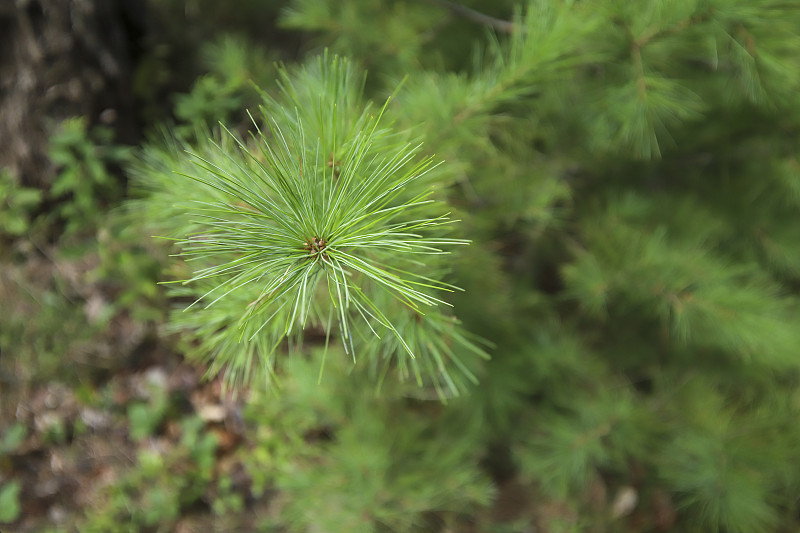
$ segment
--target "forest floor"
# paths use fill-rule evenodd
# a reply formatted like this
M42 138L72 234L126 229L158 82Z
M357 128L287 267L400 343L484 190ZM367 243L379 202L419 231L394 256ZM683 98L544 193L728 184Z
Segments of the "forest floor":
M257 530L246 522L266 512L252 496L249 479L241 460L249 445L241 413L242 395L237 402L222 390L221 381L204 379L203 370L187 363L169 346L170 336L158 332L158 322L132 318L128 310L112 310L116 289L108 284L86 282L94 253L70 260L55 259L53 254L32 253L23 264L4 263L0 277L3 313L0 325L6 330L0 339L0 503L0 531L28 532L51 531L83 531L84 525L99 521L94 515L114 515L129 507L146 507L147 492L154 489L189 491L193 494L161 508L150 506L150 515L137 519L159 531ZM226 479L224 490L228 503L249 513L226 513L235 523L216 520L212 507L219 499L219 479ZM141 460L151 454L163 459L163 472L144 472ZM166 471L174 473L178 479L164 479ZM3 491L4 484L17 487Z

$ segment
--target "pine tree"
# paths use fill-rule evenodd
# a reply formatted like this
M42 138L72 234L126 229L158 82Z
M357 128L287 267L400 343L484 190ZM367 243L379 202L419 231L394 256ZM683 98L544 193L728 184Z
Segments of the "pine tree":
M451 29L470 23L433 4L394 2L390 18L375 17L376 2L295 1L285 15L286 25L315 32L320 42L371 67L366 85L355 65L326 53L303 68L284 70L277 89L266 88L261 115L254 113L250 140L223 129L209 140L153 142L135 172L154 191L140 205L177 246L176 294L194 305L176 310L174 324L185 332L186 354L207 361L211 372L226 371L234 387L274 373L281 394L253 402L252 421L275 429L264 437L276 456L254 461L287 498L284 524L298 531L424 531L474 528L492 532L490 513L472 507L490 503L489 480L512 476L561 513L532 512L529 524L550 531L791 531L797 527L800 439L798 404L800 237L795 221L800 203L800 168L798 164L800 7L775 0L532 1L517 12L509 34L493 34L474 55L474 34ZM631 488L639 500L621 512L612 497ZM446 398L466 392L444 406L407 398ZM315 441L306 437L316 431L332 437Z

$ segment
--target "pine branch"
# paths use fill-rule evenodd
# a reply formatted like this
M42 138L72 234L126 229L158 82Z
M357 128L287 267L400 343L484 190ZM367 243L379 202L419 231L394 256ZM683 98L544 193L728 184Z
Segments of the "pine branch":
M428 2L439 6L467 19L477 23L505 33L513 33L515 26L512 22L489 16L467 7L447 0L427 0Z
M283 100L266 97L259 117L251 117L254 130L248 142L225 129L220 141L201 145L206 150L189 152L195 168L180 167L178 174L186 181L165 195L180 202L175 215L185 226L173 240L190 274L179 282L185 288L179 293L197 295L181 325L202 331L205 357L216 371L227 366L232 384L243 382L252 376L257 351L270 368L273 352L284 338L300 339L307 328L321 328L328 340L335 324L344 350L355 360L365 331L372 335L371 345L387 335L398 343L386 345L389 357L410 358L419 384L423 373L431 374L437 383L442 372L450 395L459 392L446 366L459 367L451 348L429 339L443 333L440 306L450 306L440 295L458 289L442 280L445 249L469 243L465 240L446 236L452 222L441 203L434 200L426 175L436 167L431 157L419 157L420 144L403 140L403 136L384 126L386 105L378 113L360 102L361 83L345 60L324 56L312 67L295 75L283 74ZM484 352L451 327L449 339L484 357ZM396 320L401 315L419 316L418 322L434 328L423 336L409 322ZM378 358L382 355L361 347L359 351ZM237 351L232 339L245 344Z

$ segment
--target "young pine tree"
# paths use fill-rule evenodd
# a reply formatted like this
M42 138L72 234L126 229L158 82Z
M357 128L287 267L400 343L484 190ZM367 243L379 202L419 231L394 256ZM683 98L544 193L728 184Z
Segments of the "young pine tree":
M800 172L798 163L800 7L774 0L533 1L520 7L509 34L492 35L478 55L466 21L436 3L394 2L391 18L375 18L376 3L297 0L285 14L286 25L311 31L336 52L368 63L375 72L368 84L348 62L327 55L282 75L276 97L267 95L247 138L223 130L210 141L151 145L137 171L154 191L142 204L177 246L176 292L186 304L176 311L174 324L186 332L186 354L207 361L212 372L224 370L237 388L257 375L277 375L282 395L254 403L253 421L275 429L263 437L276 454L257 463L287 501L281 523L299 531L407 531L476 530L765 532L796 530L800 443L798 391L798 316ZM530 498L506 516L503 490L493 513L475 508L490 501L489 476L504 487L510 478ZM446 406L407 400L409 396L448 397L467 391Z

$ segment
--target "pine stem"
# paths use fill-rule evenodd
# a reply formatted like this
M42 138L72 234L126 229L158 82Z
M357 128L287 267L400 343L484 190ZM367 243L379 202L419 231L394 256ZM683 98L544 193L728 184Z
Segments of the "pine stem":
M515 28L512 22L489 16L467 7L447 0L428 0L428 2L435 4L469 20L484 25L501 32L508 33L513 33Z

